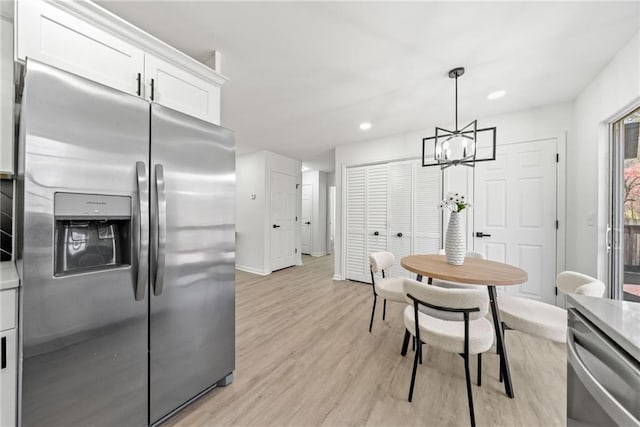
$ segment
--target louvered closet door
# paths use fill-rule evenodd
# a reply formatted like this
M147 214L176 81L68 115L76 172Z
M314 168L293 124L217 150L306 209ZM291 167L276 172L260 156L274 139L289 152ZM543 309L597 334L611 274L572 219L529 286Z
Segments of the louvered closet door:
M346 169L346 240L345 263L345 274L347 279L362 281L370 281L368 263L368 258L366 254L366 241L365 237L366 225L366 167L355 167Z
M388 177L388 168L387 164L367 166L366 195L367 239L367 259L369 253L383 251L387 251L387 223ZM367 260L367 269L368 267L368 258Z
M415 214L414 233L414 254L424 254L437 253L441 247L442 212L438 208L438 204L442 197L441 191L442 185L442 173L439 167L422 167L420 161L415 163L414 186L414 210Z
M388 164L388 191L387 224L388 228L387 239L387 250L393 253L396 258L396 263L389 273L393 276L398 277L410 277L410 273L400 266L400 259L411 254L413 245L412 238L413 206L413 162L395 162Z

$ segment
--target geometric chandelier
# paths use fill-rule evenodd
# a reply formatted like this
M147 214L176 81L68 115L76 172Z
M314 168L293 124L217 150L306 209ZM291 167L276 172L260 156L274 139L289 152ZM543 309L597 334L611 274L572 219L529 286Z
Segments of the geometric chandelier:
M439 165L441 169L445 169L451 166L463 165L474 167L476 161L481 161L477 158L478 150L478 133L483 132L489 138L484 138L486 149L490 150L482 160L495 160L495 128L477 129L477 120L473 121L466 126L460 129L458 127L458 78L464 74L465 70L463 67L457 67L448 72L449 77L455 79L455 130L451 131L440 127L435 127L435 137L423 138L423 166L432 166ZM434 148L433 153L427 156L425 150L425 143L429 140L433 140Z

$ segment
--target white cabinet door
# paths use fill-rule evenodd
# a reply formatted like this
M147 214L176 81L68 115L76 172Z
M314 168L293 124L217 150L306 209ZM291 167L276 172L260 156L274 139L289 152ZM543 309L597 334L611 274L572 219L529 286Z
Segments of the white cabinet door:
M23 61L27 58L32 58L120 90L134 94L138 93L139 73L143 73L144 61L144 53L139 49L104 31L46 2L38 0L23 0L17 2L16 31L17 59Z
M0 172L3 172L12 174L14 170L14 114L13 110L14 98L13 69L13 26L11 21L3 16L0 16Z
M271 266L273 271L295 265L296 261L296 253L295 249L296 241L296 180L295 176L285 174L277 172L272 172L271 177L271 218L272 222L271 229Z
M475 169L475 202L472 210L474 217L474 249L486 255L488 259L518 266L528 272L528 281L520 286L504 286L506 292L551 303L555 302L556 244L556 139L503 145L497 147L497 157L495 161L477 163ZM483 233L486 237L477 237L476 233Z
M388 208L387 223L388 225L387 250L395 254L396 262L394 266L390 271L391 276L400 277L410 277L410 273L400 265L400 258L411 255L413 246L413 235L412 231L413 217L413 166L412 162L395 162L388 165Z
M366 257L366 268L369 268L369 264L368 255L374 252L387 251L387 214L388 180L388 164L380 164L368 166L366 176ZM366 281L370 282L370 278Z
M191 74L176 66L161 60L147 53L145 57L145 75L148 99L152 100L170 108L215 124L220 124L220 86L204 80Z
M16 425L16 419L17 407L16 403L17 389L17 338L16 329L0 332L0 357L2 363L0 366L0 426L5 427L11 427Z
M366 244L366 167L355 167L346 169L346 207L345 211L346 215L345 256L345 277L348 279L365 282L370 282L370 275Z
M441 247L442 211L438 208L438 204L442 197L442 170L438 167L421 167L421 160L415 164L414 185L415 190L414 203L414 254L424 254L437 253Z

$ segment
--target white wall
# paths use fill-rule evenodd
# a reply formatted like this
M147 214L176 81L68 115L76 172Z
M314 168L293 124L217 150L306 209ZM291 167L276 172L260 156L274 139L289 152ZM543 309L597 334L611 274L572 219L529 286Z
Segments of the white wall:
M608 124L640 104L640 32L634 38L625 45L602 71L577 97L574 104L574 135L567 147L567 218L568 222L566 267L597 277L608 283L608 257L606 249L606 228L609 221L609 141ZM589 216L593 216L593 224L589 223Z
M343 171L348 166L387 161L417 158L421 156L422 138L433 135L435 124L417 132L413 132L364 142L338 146L335 153L336 211L335 262L334 279L343 279L342 253L343 217L342 208L344 200ZM497 126L497 145L552 138L565 139L570 132L573 122L572 103L563 103L486 118L478 116L478 124L482 127ZM465 188L468 181L465 174L469 173L470 168L460 166L448 168L444 176L450 188ZM436 124L446 127L447 123Z
M249 154L238 155L236 159L236 266L243 270L259 273L266 273L264 262L264 251L266 236L264 223L268 204L266 185L266 152L262 151ZM255 199L251 199L251 194L255 194Z
M295 176L297 185L301 183L301 162L267 151L259 151L254 153L238 155L236 162L236 208L236 267L242 270L265 275L271 273L271 215L271 172L276 171ZM300 249L300 229L299 222L296 226L296 246ZM296 205L296 216L300 217L300 200L299 189ZM298 265L302 264L300 250L295 261ZM256 195L255 199L251 199L252 194Z

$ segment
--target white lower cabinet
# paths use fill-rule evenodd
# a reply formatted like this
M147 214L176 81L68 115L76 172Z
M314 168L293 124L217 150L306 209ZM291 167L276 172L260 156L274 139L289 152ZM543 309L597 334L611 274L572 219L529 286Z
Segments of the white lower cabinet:
M136 47L65 11L47 2L35 0L23 0L17 2L16 28L16 58L22 61L29 57L131 94L138 94L138 74L143 72L144 60L144 52Z
M17 302L16 289L0 291L0 427L13 427L16 425L17 403L16 399L17 395L17 333L16 324Z
M148 98L165 106L215 124L220 124L220 110L219 106L220 92L220 86L206 81L185 71L178 67L148 54L145 57L145 72Z
M16 421L17 407L16 403L17 389L17 333L15 328L11 330L0 332L1 353L2 363L0 371L0 427L12 427L16 425Z

